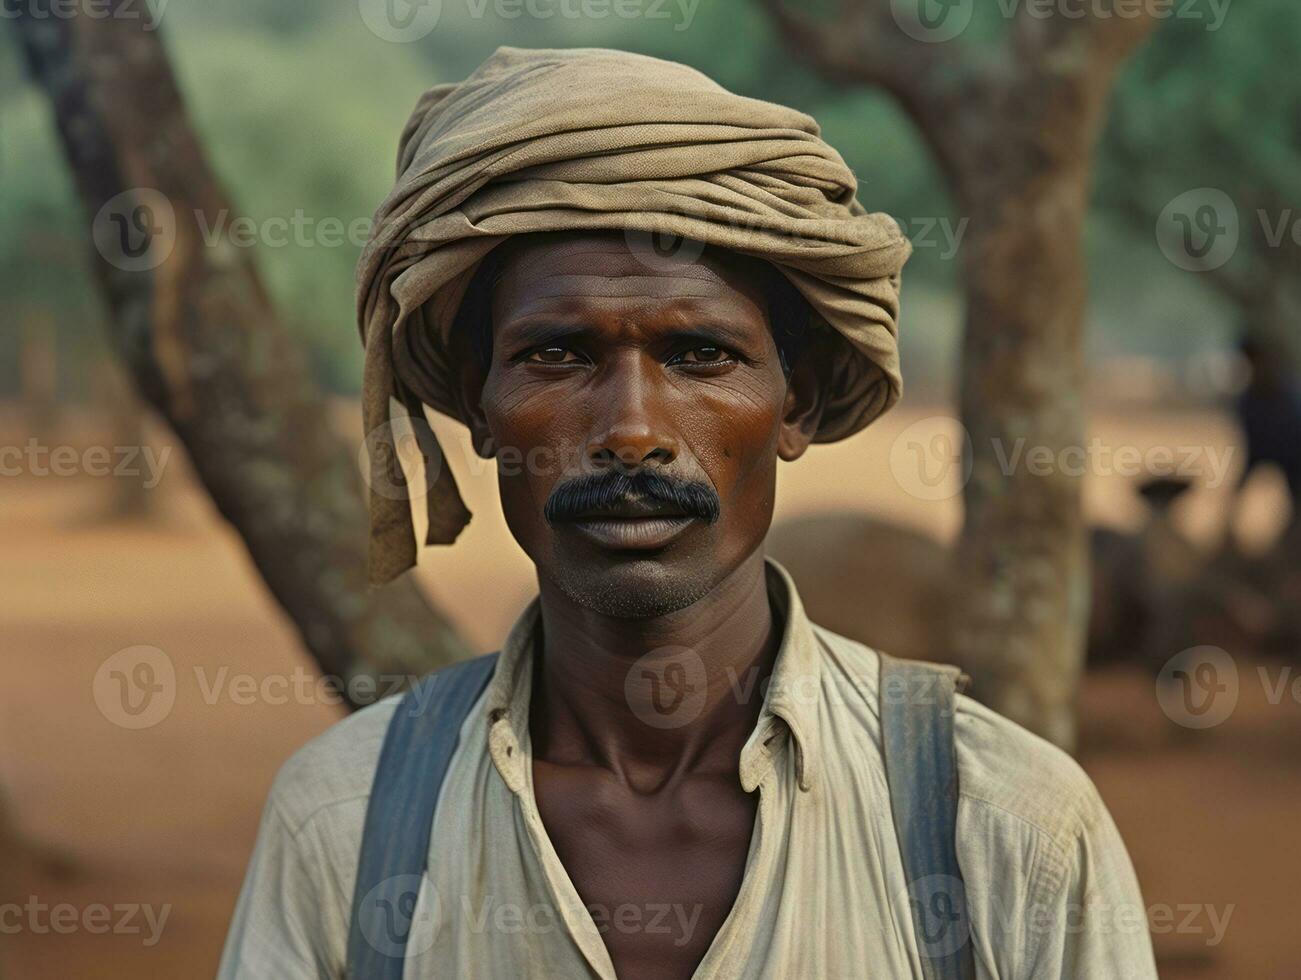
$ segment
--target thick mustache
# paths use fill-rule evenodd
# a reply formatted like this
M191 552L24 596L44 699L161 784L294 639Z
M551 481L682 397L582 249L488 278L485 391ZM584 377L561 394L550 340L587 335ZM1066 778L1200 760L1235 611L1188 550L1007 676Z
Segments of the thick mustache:
M544 507L543 515L549 524L577 519L592 511L608 509L630 500L644 500L668 505L688 516L699 518L711 524L719 518L721 503L715 490L709 484L671 478L646 469L631 472L612 470L577 477L555 486Z

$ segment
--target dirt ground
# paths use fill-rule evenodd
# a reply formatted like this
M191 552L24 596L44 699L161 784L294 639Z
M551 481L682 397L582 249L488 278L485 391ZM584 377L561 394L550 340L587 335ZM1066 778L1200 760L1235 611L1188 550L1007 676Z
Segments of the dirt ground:
M4 979L201 977L213 974L268 786L282 760L341 715L338 708L314 696L249 695L249 686L312 673L289 624L265 593L238 541L196 489L179 451L169 462L149 522L106 523L97 517L106 495L106 477L0 476L0 664L0 786L9 796L9 818L34 852L0 871L0 970ZM1224 723L1203 732L1176 727L1162 714L1151 678L1121 670L1089 678L1081 695L1082 761L1100 788L1134 856L1165 977L1264 980L1296 976L1301 962L1301 930L1294 925L1298 871L1296 818L1301 809L1301 711L1284 664L1257 664L1236 653L1241 682L1238 707ZM782 474L779 518L817 510L861 509L948 536L961 519L956 498L921 500L889 466L891 445L907 425L929 426L927 412L900 413L843 445L820 448ZM491 650L530 593L529 567L497 515L492 475L485 470L460 476L476 520L456 547L421 563L420 579L475 646ZM162 650L175 671L175 704L157 723L134 730L112 722L103 708L105 663L115 652L141 644ZM1234 438L1225 421L1211 414L1145 415L1129 412L1094 423L1107 444L1227 446ZM1131 523L1139 513L1125 477L1103 473L1089 477L1086 494L1090 514L1111 524ZM1223 489L1198 491L1187 507L1188 526L1204 540L1219 534L1225 514ZM1248 536L1268 536L1277 502L1268 484L1257 495L1243 525ZM10 428L4 444L24 445L28 437ZM63 439L81 446L88 437L74 427Z

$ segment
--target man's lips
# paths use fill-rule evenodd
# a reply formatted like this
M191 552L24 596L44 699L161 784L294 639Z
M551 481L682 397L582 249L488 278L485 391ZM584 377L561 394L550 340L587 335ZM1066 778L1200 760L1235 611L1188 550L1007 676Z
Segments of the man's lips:
M591 509L561 522L559 526L571 528L596 543L608 548L635 550L650 550L664 547L698 520L675 507L658 501L628 499L607 507Z
M570 528L601 546L618 550L653 550L665 547L697 522L696 518L681 514L630 517L586 516L565 522L563 526Z

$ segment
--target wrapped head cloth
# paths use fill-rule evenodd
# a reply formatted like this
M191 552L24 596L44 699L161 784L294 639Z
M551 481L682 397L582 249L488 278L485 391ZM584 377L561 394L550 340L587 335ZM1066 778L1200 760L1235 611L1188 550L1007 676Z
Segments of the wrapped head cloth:
M815 120L793 109L733 94L689 66L605 49L530 50L502 47L461 83L435 86L421 97L401 137L395 187L380 207L358 267L359 322L366 351L362 407L372 470L370 580L384 583L416 563L409 488L395 459L393 409L408 417L424 458L429 544L451 543L471 517L422 411L422 403L464 421L456 369L451 362L451 332L458 307L480 259L506 238L524 233L586 230L621 231L654 262L656 241L702 243L769 261L788 278L813 308L815 328L831 328L839 339L826 376L825 409L815 441L839 440L861 429L896 402L901 392L897 342L900 272L911 246L891 217L867 213L855 198L856 180L839 154L822 140Z

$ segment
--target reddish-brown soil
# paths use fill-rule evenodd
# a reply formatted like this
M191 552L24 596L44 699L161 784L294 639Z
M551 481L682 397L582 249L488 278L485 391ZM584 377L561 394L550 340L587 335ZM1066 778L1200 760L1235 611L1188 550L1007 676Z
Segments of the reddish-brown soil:
M105 523L96 517L106 495L103 478L0 476L0 656L0 791L8 795L8 819L25 843L19 860L0 838L0 930L0 973L5 979L203 977L213 974L267 788L278 766L292 751L341 715L317 698L244 697L243 685L312 671L288 622L264 592L236 536L217 519L179 459L172 459L149 523ZM1195 732L1173 726L1160 711L1150 678L1122 671L1089 678L1081 699L1082 761L1097 782L1127 842L1160 933L1156 938L1164 977L1258 980L1296 976L1301 959L1295 827L1301 808L1301 706L1289 693L1273 704L1252 660L1238 655L1242 692L1234 715L1211 731ZM476 646L491 649L529 593L528 565L501 525L489 472L462 477L476 520L457 547L422 564L420 578ZM783 515L837 507L863 509L948 534L958 525L956 502L925 503L900 491L886 465L891 439L918 412L784 470L780 494ZM139 644L162 649L176 670L175 707L154 726L130 731L110 722L95 699L97 670L114 652ZM69 907L79 920L93 906L147 905L170 913L155 945L139 914L121 931L49 930L49 914L11 911L34 902ZM1139 424L1131 416L1103 428L1139 444L1231 441L1223 422L1212 416L1162 417ZM1135 515L1126 484L1119 478L1090 479L1090 512L1121 524ZM1208 493L1190 509L1194 525L1213 535L1224 498ZM1212 945L1209 909L1228 924L1218 945ZM1267 507L1248 522L1268 530ZM1264 665L1272 685L1283 665Z

